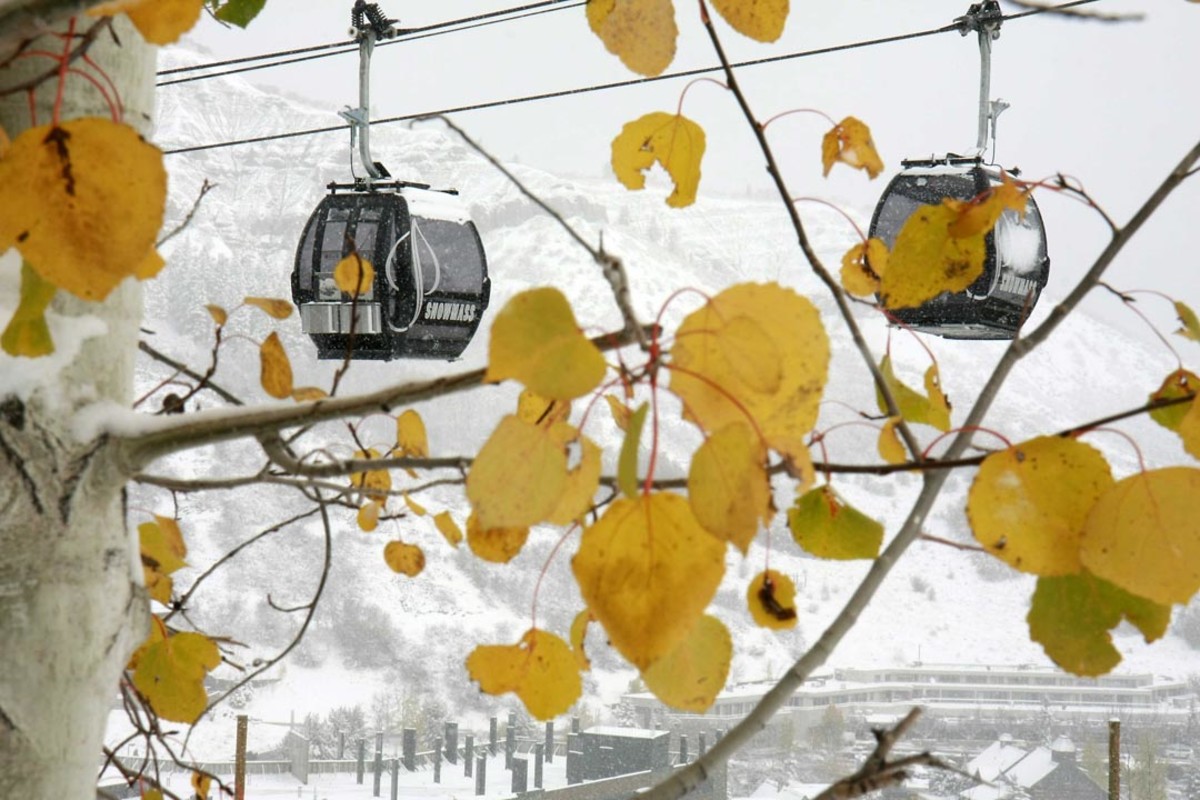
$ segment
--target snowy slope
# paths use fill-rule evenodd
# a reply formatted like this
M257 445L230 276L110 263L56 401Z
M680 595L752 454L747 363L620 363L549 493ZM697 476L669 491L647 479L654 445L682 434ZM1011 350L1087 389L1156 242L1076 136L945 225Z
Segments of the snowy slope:
M427 518L393 523L384 533L362 534L347 509L334 514L334 568L309 646L301 649L280 689L259 693L254 713L272 719L362 701L400 681L422 687L477 715L490 715L512 703L476 695L459 665L476 643L515 641L528 624L535 582L561 532L539 529L514 563L498 568L445 545ZM171 174L170 221L185 217L204 179L216 184L189 225L164 248L170 268L148 288L147 328L156 347L201 368L208 363L212 325L204 303L234 307L244 295L286 296L298 232L330 180L349 178L348 135L325 135L166 157ZM834 342L833 371L819 428L854 420L854 410L874 411L874 389L829 301L802 260L785 215L776 202L702 196L694 207L678 212L665 207L666 181L654 175L646 192L630 194L610 179L565 178L512 164L521 179L587 236L625 260L638 311L646 321L682 286L713 292L734 281L779 281L814 299ZM1034 581L945 545L919 544L901 564L832 662L860 666L910 662L1045 663L1039 646L1029 643L1023 617ZM493 283L492 312L519 290L552 283L566 292L587 332L616 329L621 324L606 285L585 252L489 165L435 122L411 130L391 125L373 133L373 151L397 177L456 187L470 204L487 249ZM1138 405L1175 363L1168 352L1122 338L1085 315L1078 315L1016 371L986 423L1015 441ZM795 632L776 634L754 628L743 610L745 584L767 559L764 535L745 560L731 553L716 611L734 632L738 650L734 680L778 675L832 619L867 565L817 562L798 553L779 513L771 529L770 564L797 579L801 622ZM284 606L307 601L321 560L321 527L311 518L255 545L198 599L197 616L215 625L251 622L275 643L294 622L266 608L265 595ZM338 124L333 112L268 95L233 78L162 90L158 141L166 148ZM284 488L256 488L252 492L181 495L179 508L197 565L294 512L298 495ZM481 388L423 409L435 455L466 455L479 445L516 394L512 386ZM1004 345L930 340L959 421ZM918 479L834 478L839 492L894 533L918 487ZM488 317L460 363L356 364L344 384L349 391L480 367L486 356ZM1117 637L1129 669L1181 675L1200 671L1200 657L1174 635L1149 648L1123 629ZM155 470L188 477L255 472L263 464L252 448L229 445L181 456ZM545 574L538 609L538 623L563 632L580 605L565 555L557 555ZM233 337L224 347L215 380L244 398L261 400L253 343ZM814 244L834 267L855 236L841 216L813 204L802 207ZM301 384L328 385L335 366L318 362L296 319L278 324ZM970 476L957 476L929 523L929 533L959 542L971 540L961 508ZM663 415L663 474L681 474L698 436L669 406ZM400 536L425 548L429 565L416 581L393 575L379 557L384 541ZM846 426L828 437L831 461L876 462L874 429ZM1151 465L1186 459L1172 438L1146 422L1124 423ZM891 349L902 377L917 386L928 362L924 350L906 335L894 335ZM624 689L633 672L601 654L592 680L608 702ZM462 525L468 512L460 488L447 486L420 496L431 511L449 510ZM361 658L347 656L348 617L368 618L383 615ZM1136 467L1137 453L1118 436L1095 435L1088 440L1105 450L1121 475ZM620 435L601 407L591 416L587 433L611 451L620 445ZM888 330L866 309L857 310L875 352L883 353ZM259 339L276 323L242 310L234 326ZM394 436L386 418L367 420L361 433L368 445ZM668 329L699 302L697 294L672 298L666 316ZM169 497L147 490L136 503L168 514ZM165 376L162 367L147 365L141 378L147 390ZM1065 277L1052 275L1049 297L1062 294ZM344 426L329 426L334 434L351 450ZM775 500L786 508L791 487L782 486ZM346 672L356 658L370 668ZM247 661L268 651L252 648Z

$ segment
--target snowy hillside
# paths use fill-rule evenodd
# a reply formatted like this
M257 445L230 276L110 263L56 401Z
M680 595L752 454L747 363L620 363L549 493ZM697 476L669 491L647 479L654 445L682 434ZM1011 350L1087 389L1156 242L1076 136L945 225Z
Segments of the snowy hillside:
M561 532L539 529L514 563L500 568L448 547L427 519L407 519L364 535L347 509L334 514L334 568L312 639L290 663L284 685L255 699L254 714L273 719L371 699L382 687L414 686L479 715L494 714L514 701L477 696L460 664L477 642L513 642L528 625L533 586ZM163 249L170 267L147 291L149 341L159 349L202 370L210 354L212 324L204 303L233 307L246 295L287 296L296 240L329 181L349 178L349 135L324 135L166 157L172 183L168 230L186 215L205 179L216 185L189 225ZM874 410L874 390L833 309L803 261L782 209L774 202L703 196L693 208L677 211L665 207L666 179L653 177L645 193L629 193L611 179L564 178L512 164L521 179L584 234L624 259L641 318L651 321L674 291L687 286L713 292L734 281L780 281L816 301L834 344L832 377L819 423L822 430ZM1040 647L1029 642L1023 616L1034 583L980 557L941 545L918 544L832 660L835 665L871 666L907 662L1046 663ZM459 189L481 229L493 280L492 313L526 287L553 284L565 291L588 332L616 329L621 324L607 287L588 255L481 158L435 122L409 129L392 125L373 132L374 154L398 177ZM1175 364L1169 352L1126 339L1079 314L1015 373L987 423L1014 441L1137 406ZM867 565L817 562L798 553L780 513L772 524L770 563L797 579L800 625L782 635L753 627L744 608L745 583L764 565L766 535L745 560L731 553L716 612L735 634L734 680L778 675L836 614ZM279 644L294 620L267 607L266 596L283 607L305 602L312 592L322 556L320 525L311 518L253 546L196 600L196 618L239 637ZM339 123L333 112L267 94L224 78L161 90L157 140L165 149ZM179 510L198 565L295 512L297 494L281 487L179 496ZM466 455L481 443L516 392L507 386L482 388L423 407L434 455ZM961 420L1004 345L930 340L957 420ZM894 533L918 487L918 479L834 478L839 492ZM483 366L491 313L460 363L370 363L349 371L348 392ZM1117 632L1127 669L1177 675L1200 672L1200 656L1174 635L1149 648L1129 629ZM154 472L190 477L255 473L264 463L252 448L229 444L156 465ZM581 606L565 555L559 555L548 568L538 604L539 624L562 632ZM233 337L224 346L215 381L247 400L261 400L255 344ZM813 204L801 208L817 250L834 267L855 236L841 216ZM319 363L296 318L278 324L300 385L328 385L336 365ZM961 475L929 521L929 534L969 542L962 504L969 476ZM396 576L382 563L382 545L397 534L424 547L429 566L416 580ZM874 429L847 426L827 438L831 461L876 462ZM700 439L669 407L664 412L664 474L683 474L684 452ZM1124 423L1151 465L1187 459L1173 439L1146 422ZM589 680L610 703L633 678L593 635L598 667ZM903 379L918 385L928 357L908 335L893 335L892 351ZM468 510L460 488L448 486L420 496L430 511L448 510L464 525ZM1102 434L1089 437L1127 475L1138 456L1124 439ZM611 451L620 446L620 434L604 413L593 413L586 432ZM232 325L259 339L276 323L243 310ZM887 345L887 328L862 307L858 311L877 354ZM132 504L170 514L170 497L147 489ZM669 304L668 330L699 301L686 292ZM382 417L362 427L367 444L394 435ZM1036 322L1070 279L1054 274ZM161 366L145 365L144 390L165 377ZM789 506L791 487L780 486L775 503ZM344 426L328 427L337 436L351 448ZM255 647L245 661L270 652Z

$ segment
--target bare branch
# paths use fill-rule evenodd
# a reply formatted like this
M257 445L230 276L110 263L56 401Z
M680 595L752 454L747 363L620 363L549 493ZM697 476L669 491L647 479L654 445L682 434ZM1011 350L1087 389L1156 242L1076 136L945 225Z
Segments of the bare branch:
M1044 13L1079 20L1111 23L1118 22L1134 22L1144 20L1145 15L1140 13L1110 13L1072 8L1058 8L1053 5L1032 0L1006 0L1012 5L1039 13Z
M216 184L212 184L206 179L205 179L191 208L183 220L172 230L156 242L156 247L160 247L180 233L190 225L206 195L212 190L216 188Z

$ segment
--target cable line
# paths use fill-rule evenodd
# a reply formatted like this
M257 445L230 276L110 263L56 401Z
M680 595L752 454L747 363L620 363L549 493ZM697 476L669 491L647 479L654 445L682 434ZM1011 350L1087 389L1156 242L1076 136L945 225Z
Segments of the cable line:
M698 76L723 70L717 65L645 77L592 85L454 107L372 120L371 126L409 121L449 114L482 110L614 89L648 84L666 80ZM847 51L961 31L960 25L956 22L933 29L844 44L732 63L731 67L737 69ZM165 155L189 153L350 130L349 125L335 125L326 127L164 150ZM1101 0L1075 0L1060 5L1007 15L1001 19L1009 21L1098 2Z
M414 28L402 29L397 38L379 43L380 47L423 39L541 15L545 13L583 6L587 0L544 0L536 3L489 12ZM306 56L191 77L159 82L156 86L166 86L324 58L357 51L357 44L353 42L336 42L326 44L182 67L159 71L157 78L184 73L300 55Z

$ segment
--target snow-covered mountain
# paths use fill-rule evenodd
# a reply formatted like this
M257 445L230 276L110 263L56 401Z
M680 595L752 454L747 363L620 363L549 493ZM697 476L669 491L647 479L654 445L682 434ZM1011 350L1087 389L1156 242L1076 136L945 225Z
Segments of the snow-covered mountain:
M427 517L387 523L372 535L360 532L349 509L334 513L334 568L311 641L291 662L289 688L260 699L259 716L310 712L368 699L389 680L407 681L475 713L493 713L515 701L477 696L460 666L476 643L513 642L527 626L538 574L562 533L537 529L525 551L508 566L489 565L446 545ZM189 225L163 248L170 267L147 288L147 327L153 346L202 370L210 360L212 321L203 304L235 307L246 294L286 297L298 235L329 181L349 179L350 137L338 132L166 157L172 180L168 230L187 215L205 179L214 184ZM874 410L874 392L831 302L804 261L778 202L704 196L689 210L671 210L662 202L670 186L657 175L643 193L629 193L610 178L560 177L514 163L510 169L583 234L624 260L641 318L652 321L667 302L667 330L700 301L697 293L672 294L685 286L710 293L736 281L778 281L814 299L833 341L833 365L819 426L822 430ZM468 203L485 242L493 284L491 313L459 363L400 362L354 365L342 392L482 367L491 317L515 292L550 283L565 291L588 332L617 329L621 321L606 284L587 253L475 152L435 121L412 128L390 125L373 131L373 152L397 177L457 188ZM1047 663L1040 647L1029 642L1023 618L1034 583L981 556L934 543L916 545L831 661L860 666L910 662ZM1013 374L987 424L1014 441L1138 406L1175 365L1171 353L1121 336L1080 313ZM782 512L745 559L731 552L716 611L736 636L735 680L778 675L833 618L866 568L863 563L826 563L803 556L790 539ZM278 642L294 621L266 606L305 603L313 589L322 556L321 526L311 517L253 545L196 597L196 618L244 637L247 621L269 642ZM236 79L217 79L162 89L157 140L164 150L335 124L335 113L257 90ZM179 510L197 567L292 513L299 495L284 487L179 495ZM485 387L421 407L435 455L467 455L482 442L517 393L511 386ZM794 632L775 633L754 627L744 609L744 587L769 555L770 564L797 580L800 623ZM925 340L939 361L945 389L960 421L1005 345ZM842 495L895 532L918 488L918 478L838 478L833 481ZM336 365L319 363L296 318L278 324L246 308L229 325L258 339L277 326L295 366L298 385L328 385ZM1147 648L1131 628L1116 631L1127 669L1181 675L1200 671L1200 656L1175 635ZM156 465L155 472L191 477L255 473L264 461L251 447L225 444ZM565 554L559 552L545 572L537 604L538 623L562 633L581 606ZM254 343L228 335L214 380L247 400L262 400ZM833 268L856 236L840 214L808 203L801 208L817 250ZM927 532L954 541L971 541L962 507L970 475L954 476ZM662 474L681 475L698 436L669 406L663 414ZM825 442L831 461L875 462L875 429L852 425L833 432ZM1122 423L1151 465L1187 460L1173 438L1146 421ZM398 535L425 548L429 566L416 580L397 576L382 563L382 544ZM590 680L602 701L613 701L633 675L593 636L598 666ZM918 386L929 356L910 336L893 334L890 347L902 378ZM464 525L468 510L460 487L441 487L419 495L430 511L448 510ZM1090 436L1123 475L1134 469L1139 455L1123 438ZM586 432L613 453L621 442L618 430L598 406ZM887 327L865 306L856 311L877 354L888 345ZM359 436L369 445L395 436L387 418L364 420ZM134 504L170 514L169 496L147 489ZM1054 274L1035 323L1071 278ZM324 428L348 457L353 447L343 425ZM165 377L163 367L147 363L140 377L148 390ZM779 485L776 503L786 509L792 487ZM172 65L195 57L174 53ZM247 661L268 651L254 647Z

